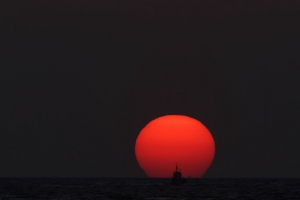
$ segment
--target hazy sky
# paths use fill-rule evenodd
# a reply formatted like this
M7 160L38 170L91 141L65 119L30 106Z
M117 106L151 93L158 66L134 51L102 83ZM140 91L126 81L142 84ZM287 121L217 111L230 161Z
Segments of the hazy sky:
M299 1L259 1L221 0L185 1L181 0L125 1L61 1L55 0L29 1L9 1L10 5L0 2L0 176L86 176L109 177L145 177L136 160L134 153L135 140L141 129L151 120L166 114L182 114L198 119L211 131L216 143L216 157L205 177L300 177L299 90L300 38L298 17L300 6Z

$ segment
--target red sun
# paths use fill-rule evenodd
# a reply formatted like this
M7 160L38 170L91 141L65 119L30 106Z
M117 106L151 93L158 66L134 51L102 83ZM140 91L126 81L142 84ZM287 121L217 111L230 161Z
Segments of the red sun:
M146 125L141 131L136 140L135 149L135 155L140 166L149 177L166 178L171 177L175 169L176 163L181 171L183 177L187 177L198 178L202 177L213 161L215 153L215 142L210 132L202 123L195 119L181 115L166 115L153 120Z

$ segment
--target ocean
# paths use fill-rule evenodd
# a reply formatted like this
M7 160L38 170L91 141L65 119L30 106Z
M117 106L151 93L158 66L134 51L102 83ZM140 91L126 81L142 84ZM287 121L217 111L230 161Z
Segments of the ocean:
M133 199L144 200L178 200L211 199L300 199L300 179L187 179L187 183L183 185L170 185L170 179L153 179L131 178L0 178L0 199L55 199L59 200L74 199L112 199L129 200Z

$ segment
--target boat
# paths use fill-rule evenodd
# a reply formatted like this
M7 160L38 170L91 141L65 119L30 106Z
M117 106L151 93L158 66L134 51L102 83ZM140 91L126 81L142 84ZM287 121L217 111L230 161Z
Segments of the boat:
M180 185L186 183L186 180L183 176L182 178L181 170L178 170L178 167L176 162L176 168L174 173L173 171L173 176L171 180L171 183L174 185Z

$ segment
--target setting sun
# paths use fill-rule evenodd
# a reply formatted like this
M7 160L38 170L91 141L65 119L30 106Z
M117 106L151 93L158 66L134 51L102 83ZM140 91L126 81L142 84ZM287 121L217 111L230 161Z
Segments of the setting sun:
M213 137L207 128L199 121L190 117L179 115L166 115L153 120L146 125L141 131L136 140L135 149L135 155L140 166L149 177L171 177L177 163L184 177L190 177L197 178L202 177L211 164L215 154L215 145Z

